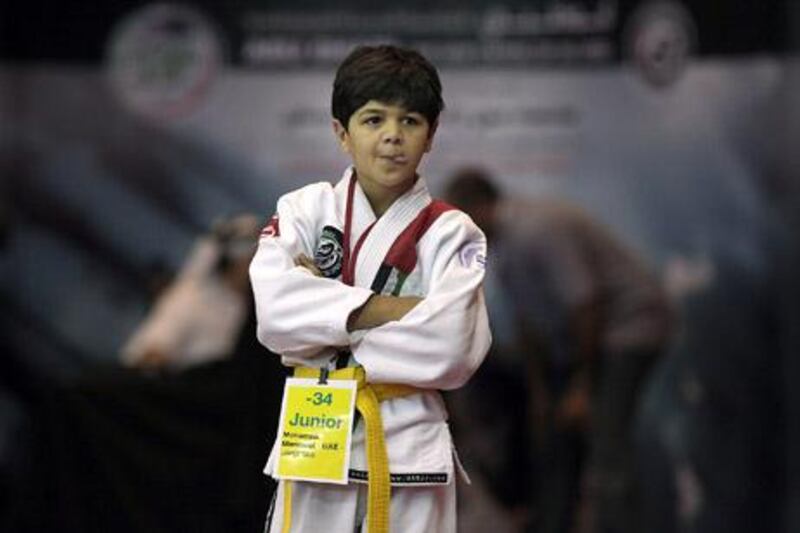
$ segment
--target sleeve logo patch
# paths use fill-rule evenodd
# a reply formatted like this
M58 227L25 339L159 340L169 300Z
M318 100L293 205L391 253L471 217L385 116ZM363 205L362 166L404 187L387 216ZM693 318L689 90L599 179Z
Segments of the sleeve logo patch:
M324 226L314 254L314 260L317 266L324 276L328 278L337 278L341 274L343 257L343 235L341 231L332 226Z
M478 268L485 269L486 265L486 256L484 252L484 245L477 243L470 243L462 247L459 251L459 258L461 265L466 268L470 268L473 266L477 266Z

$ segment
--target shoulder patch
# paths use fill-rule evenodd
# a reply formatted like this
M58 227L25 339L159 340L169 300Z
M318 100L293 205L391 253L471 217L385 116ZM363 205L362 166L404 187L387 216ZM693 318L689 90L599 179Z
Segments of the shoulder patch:
M470 268L473 266L477 266L478 268L485 269L486 263L486 257L484 251L484 246L481 244L472 242L474 243L468 243L461 247L458 253L461 264L466 268Z
M264 228L261 230L260 237L279 237L280 235L279 222L278 215L274 214L268 221Z
M326 278L337 278L341 274L343 258L343 233L338 229L332 226L325 226L322 231L314 254L314 259L315 263L319 269Z

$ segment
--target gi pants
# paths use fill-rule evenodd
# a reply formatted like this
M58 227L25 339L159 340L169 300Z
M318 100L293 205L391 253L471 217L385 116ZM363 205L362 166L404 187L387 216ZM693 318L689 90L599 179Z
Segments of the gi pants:
M291 481L291 533L342 533L367 532L366 506L367 496L367 484L357 483L339 485ZM391 494L390 533L456 533L456 482L447 484L426 486L393 486ZM265 533L283 533L285 482L281 480L267 519Z

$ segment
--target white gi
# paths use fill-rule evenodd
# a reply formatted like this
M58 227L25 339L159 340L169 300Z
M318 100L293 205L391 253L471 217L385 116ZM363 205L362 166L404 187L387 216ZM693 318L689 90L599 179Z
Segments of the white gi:
M484 235L466 214L431 198L422 177L377 220L350 167L336 186L323 182L309 185L279 198L278 211L263 232L250 271L255 298L259 340L272 351L281 354L284 365L334 368L341 348L350 348L349 365L363 365L370 383L407 384L427 391L381 403L393 490L390 513L391 529L400 532L455 532L454 450L448 426L446 409L438 389L460 388L481 364L491 340L482 287L487 247ZM363 425L359 419L353 437L349 486L293 483L292 531L353 532L363 519L358 486L365 493L366 462ZM364 304L372 293L425 297L404 318L370 330L347 333L346 322L352 311ZM350 242L353 287L340 281L344 270L342 242ZM313 258L325 277L316 277L293 262L301 253ZM272 517L272 531L281 531L282 483ZM275 445L264 472L272 475L276 452ZM345 234L348 214L351 219L349 240ZM352 188L352 207L348 209L348 189Z

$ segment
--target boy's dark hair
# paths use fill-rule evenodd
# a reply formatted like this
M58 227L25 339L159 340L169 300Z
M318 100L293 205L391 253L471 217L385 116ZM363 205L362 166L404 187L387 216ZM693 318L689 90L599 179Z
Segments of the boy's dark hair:
M359 46L350 53L339 66L334 81L332 99L332 114L346 129L351 115L370 100L374 100L388 104L399 105L411 111L418 112L425 116L431 126L435 123L444 107L441 83L436 69L426 58L416 51L391 45Z

